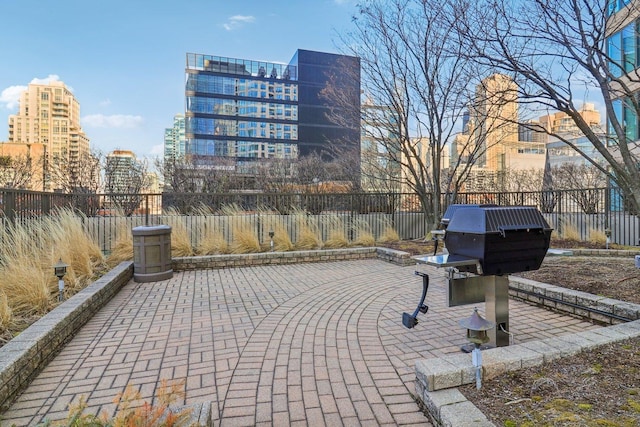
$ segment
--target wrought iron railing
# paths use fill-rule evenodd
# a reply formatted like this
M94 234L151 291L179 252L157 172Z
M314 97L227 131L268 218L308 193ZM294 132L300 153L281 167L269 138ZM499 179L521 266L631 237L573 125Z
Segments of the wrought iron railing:
M0 189L0 219L5 225L11 223L27 223L51 215L64 208L75 210L82 219L86 229L99 243L104 252L110 251L118 233L136 226L166 224L185 227L191 235L192 243L196 247L204 230L216 227L223 230L226 237L231 240L234 224L241 220L245 226L253 227L261 242L268 240L268 233L275 224L285 229L295 238L301 219L313 225L324 239L336 227L342 227L345 235L350 239L356 239L359 230L366 229L377 239L391 226L402 239L424 238L430 231L420 200L415 194L405 193L281 193L275 194L242 192L221 194L164 193L160 194L62 194ZM506 193L458 193L454 200L448 195L443 196L443 208L449 203L492 203L500 205L521 205L534 206L541 210L549 223L560 235L571 228L584 240L589 240L594 231L602 233L609 229L612 242L627 245L640 245L640 225L638 216L626 211L623 197L616 188Z

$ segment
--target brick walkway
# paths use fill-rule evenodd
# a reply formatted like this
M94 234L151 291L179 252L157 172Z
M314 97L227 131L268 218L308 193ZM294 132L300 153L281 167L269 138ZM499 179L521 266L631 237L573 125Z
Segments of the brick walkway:
M427 299L429 311L412 331L401 326L402 311L414 312L422 289L421 278L413 274L416 267L400 267L377 260L309 264L301 264L179 272L169 281L153 283L130 283L85 326L2 417L2 425L33 425L46 419L65 419L69 403L85 396L89 412L113 414L116 409L113 398L129 384L136 386L144 399L151 401L162 378L181 382L186 393L183 403L211 402L215 425L431 425L413 400L416 359L458 353L466 338L457 321L473 312L471 306L446 308L443 272L422 265L417 268L430 273L431 282ZM510 324L516 343L588 329L596 326L512 300L510 304Z

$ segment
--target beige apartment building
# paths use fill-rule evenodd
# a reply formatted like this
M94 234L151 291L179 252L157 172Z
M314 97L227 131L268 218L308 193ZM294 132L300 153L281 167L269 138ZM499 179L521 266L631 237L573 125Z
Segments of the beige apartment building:
M583 134L579 129L572 118L567 114L563 112L558 112L538 118L538 122L548 131L557 134L564 134L568 136L582 136ZM592 103L584 103L579 113L588 125L594 129L601 129L603 133L600 112L595 109L595 105Z
M53 173L55 168L66 171L74 170L82 159L89 155L89 140L83 131L80 124L80 105L72 93L62 81L54 81L47 84L29 84L28 89L21 94L18 114L9 116L9 131L8 142L16 144L41 144L44 148L44 176L43 189L47 191L66 187L58 182L61 178L61 173Z
M469 109L469 114L462 133L458 134L455 139L452 154L463 163L473 162L469 175L465 181L463 191L504 191L512 187L508 181L515 171L531 171L532 176L539 176L539 183L532 184L542 186L542 172L545 166L546 147L544 142L522 141L519 137L517 87L510 77L500 74L494 74L484 79L477 87L473 104Z

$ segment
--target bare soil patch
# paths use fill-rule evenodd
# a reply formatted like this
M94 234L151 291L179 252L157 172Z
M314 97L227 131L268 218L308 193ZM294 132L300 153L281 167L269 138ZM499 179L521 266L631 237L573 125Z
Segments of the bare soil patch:
M511 372L493 379L484 381L480 390L476 390L475 384L460 387L460 391L486 415L496 426L519 427L560 426L621 426L625 427L640 426L640 337L599 347L571 357L559 359L535 368ZM516 274L530 279L634 303L640 304L640 269L635 268L634 257L617 258L592 256L560 256L546 258L539 270ZM433 241L399 242L394 248L416 254L433 253ZM585 242L561 241L552 241L552 248L581 248L604 249L602 245Z

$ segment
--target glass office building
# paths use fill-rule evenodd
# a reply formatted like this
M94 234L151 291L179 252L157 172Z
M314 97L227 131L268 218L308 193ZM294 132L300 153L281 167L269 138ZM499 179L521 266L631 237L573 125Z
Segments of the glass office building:
M232 158L239 164L263 158L278 158L293 159L314 151L321 151L334 141L345 141L357 151L360 146L360 133L356 126L350 129L334 123L327 114L337 108L319 94L333 74L340 73L355 75L358 79L350 79L351 87L345 89L358 94L354 101L353 108L359 109L359 59L345 56L318 52L298 50L289 64L274 63L187 53L185 98L186 102L185 122L186 154L198 156ZM353 68L344 71L345 64Z

